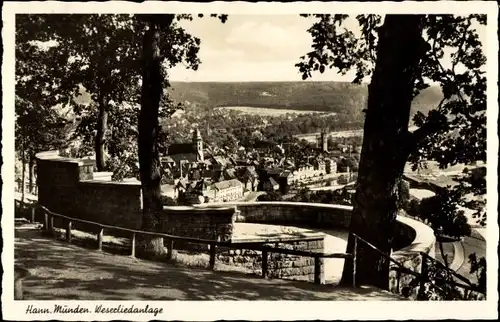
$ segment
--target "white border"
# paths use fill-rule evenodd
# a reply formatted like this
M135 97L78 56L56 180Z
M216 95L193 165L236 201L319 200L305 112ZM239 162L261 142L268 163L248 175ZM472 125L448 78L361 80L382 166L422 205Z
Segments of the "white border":
M255 320L359 319L493 319L498 317L497 306L498 265L497 250L499 235L496 210L498 203L496 170L499 143L497 134L498 98L497 84L498 76L498 44L497 33L498 5L492 1L441 1L428 3L424 2L334 2L256 3L234 2L190 3L148 1L144 3L131 3L123 1L111 1L103 3L89 2L58 2L54 1L34 2L4 2L2 16L4 27L2 34L4 53L2 69L3 112L2 137L4 163L2 167L2 203L3 211L2 222L4 246L2 254L2 260L5 273L3 280L2 309L5 319L22 320L37 319L82 320L86 318L93 320L106 320L119 319L130 320L153 319L150 315L134 315L78 316L62 315L26 316L22 313L30 302L13 302L13 295L13 233L14 229L13 214L14 170L14 17L15 13L154 13L162 12L183 13L276 14L319 13L323 12L352 14L367 13L409 13L460 14L483 13L488 15L487 69L488 131L487 151L488 163L487 199L488 203L487 253L488 263L488 300L483 302L343 302L239 301L235 302L223 301L200 302L190 301L162 302L148 302L152 305L164 307L164 314L154 319L167 319L201 321L222 319ZM91 308L97 302L78 302ZM45 301L43 305L50 308L55 301ZM78 301L57 301L58 305L73 303ZM124 302L106 301L107 304ZM145 302L130 302L126 304Z

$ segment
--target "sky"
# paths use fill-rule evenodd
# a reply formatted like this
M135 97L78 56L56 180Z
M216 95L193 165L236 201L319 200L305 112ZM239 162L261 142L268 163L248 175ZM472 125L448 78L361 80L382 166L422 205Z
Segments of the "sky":
M298 15L276 15L268 14L250 15L232 14L224 24L216 18L207 17L201 18L196 18L192 21L182 20L179 23L187 32L201 40L199 56L201 63L197 71L190 70L182 63L169 70L169 79L173 81L200 82L291 81L301 81L302 77L295 64L300 62L300 57L312 51L312 36L306 31L314 24L315 18L305 18ZM308 81L336 81L351 82L355 76L354 70L343 76L335 69L326 69L324 73L314 72ZM356 35L360 35L360 27L354 16L349 16L342 25ZM485 44L486 29L483 25L477 30L481 41ZM451 60L446 58L449 53L445 49L445 57L441 62L445 68L451 66ZM368 83L370 79L366 77L363 81ZM456 72L462 72L459 65ZM482 50L486 54L486 47Z
M172 81L300 81L302 77L294 65L300 61L300 56L304 55L311 50L312 39L307 30L312 24L311 20L297 15L230 15L225 24L214 18L195 19L191 21L183 21L182 26L194 36L200 38L201 42L199 57L202 63L196 72L188 70L180 64L170 71L169 76ZM338 75L336 71L331 70L321 74L315 74L313 80L352 81L354 75L344 76Z
M230 15L224 25L218 19L205 17L201 19L196 18L192 21L181 21L181 25L194 36L200 38L201 42L199 57L202 63L197 71L188 70L184 65L179 65L170 70L169 77L171 81L219 81L223 82L242 81L301 81L301 75L294 65L300 61L300 57L311 51L312 37L306 30L312 25L313 20L295 15L264 15ZM312 81L351 81L355 78L353 72L341 76L335 69L327 69L324 74L313 73ZM360 28L352 15L345 23L346 27L356 33ZM478 30L482 39L485 33L485 28Z

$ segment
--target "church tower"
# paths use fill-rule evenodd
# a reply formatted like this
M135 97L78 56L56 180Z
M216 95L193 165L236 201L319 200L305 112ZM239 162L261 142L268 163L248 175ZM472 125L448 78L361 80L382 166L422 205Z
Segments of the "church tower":
M203 146L203 141L199 130L197 127L197 129L193 131L193 135L192 142L196 149L197 153L197 161L204 161Z
M328 152L328 129L324 128L321 132L321 136L320 139L322 152Z

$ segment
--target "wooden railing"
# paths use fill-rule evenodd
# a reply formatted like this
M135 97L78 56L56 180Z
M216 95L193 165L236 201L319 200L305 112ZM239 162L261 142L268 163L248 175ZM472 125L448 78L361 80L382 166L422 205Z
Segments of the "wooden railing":
M361 237L354 234L359 241L360 241L371 247L396 266L393 270L396 270L397 274L397 288L399 291L399 285L402 272L403 273L411 275L418 279L419 283L417 299L421 300L425 298L425 286L427 282L432 287L440 291L443 291L438 284L432 282L429 276L429 268L426 261L431 261L440 269L444 270L455 278L465 283L466 284L434 277L434 281L442 284L446 284L463 289L466 295L469 292L476 292L485 295L484 291L480 289L465 277L457 273L426 253L424 252L420 252L421 259L421 269L420 273L412 270L406 267Z
M301 250L278 248L265 245L265 241L260 242L244 243L224 242L212 240L188 237L177 236L163 233L144 231L109 225L71 217L55 213L43 206L34 204L31 210L31 221L35 223L35 207L41 209L44 215L43 229L47 232L54 233L54 219L59 218L63 219L65 223L65 229L66 241L71 243L72 239L72 235L73 223L78 223L90 225L98 228L96 249L102 251L104 232L106 230L120 231L130 234L130 256L135 257L136 245L136 240L138 235L163 238L167 246L167 260L171 260L175 241L199 244L204 244L209 246L209 265L210 269L214 270L217 253L217 249L221 247L232 249L242 249L253 250L262 252L262 277L267 277L268 273L268 259L270 253L275 253L314 258L314 283L321 284L321 268L323 259L328 258L348 259L356 261L356 250L354 254L344 253L326 253ZM353 276L355 276L356 265L354 263ZM353 286L357 282L354 277ZM309 240L305 238L303 240Z
M357 258L358 244L362 242L378 252L396 266L393 270L397 271L397 289L399 289L401 274L409 274L418 279L419 283L417 299L424 299L425 286L426 282L433 287L439 289L438 285L431 283L428 273L427 260L431 260L442 269L446 270L455 277L466 284L445 280L437 280L440 282L464 289L467 292L476 292L484 295L486 293L474 285L466 278L455 272L425 253L420 251L422 258L421 273L411 270L363 238L353 233L354 239L353 253L327 253L271 247L263 244L268 242L252 243L242 243L224 242L197 238L176 236L163 233L145 231L113 226L67 216L55 213L43 206L36 204L31 204L31 222L35 222L35 207L41 209L44 215L43 230L54 234L54 218L62 218L65 222L66 242L71 243L72 239L72 222L87 224L98 228L96 249L102 251L104 233L105 229L125 232L130 234L130 256L135 258L136 239L138 235L144 235L163 238L167 245L167 259L171 261L174 248L174 242L177 241L209 245L209 268L214 270L218 247L233 249L248 249L262 252L262 277L268 277L268 253L276 253L314 258L314 283L321 284L321 272L322 260L326 258L333 258L353 260L352 285L356 287Z
M466 299L469 292L474 292L486 295L484 290L481 290L478 286L473 284L470 280L463 276L459 274L445 265L434 258L425 253L421 252L422 260L422 268L426 274L429 269L428 268L427 261L432 262L439 270L443 271L452 276L454 280L446 280L442 278L436 277L434 279L439 282L453 286L464 290L464 296ZM435 288L439 289L439 287L435 284L430 284Z

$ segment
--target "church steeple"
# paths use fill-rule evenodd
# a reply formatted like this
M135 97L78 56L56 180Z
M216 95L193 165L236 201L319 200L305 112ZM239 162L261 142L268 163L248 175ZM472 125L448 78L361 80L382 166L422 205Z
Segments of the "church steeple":
M204 161L203 148L203 140L201 136L200 132L198 128L197 128L193 131L192 143L196 146L197 154L197 161Z

